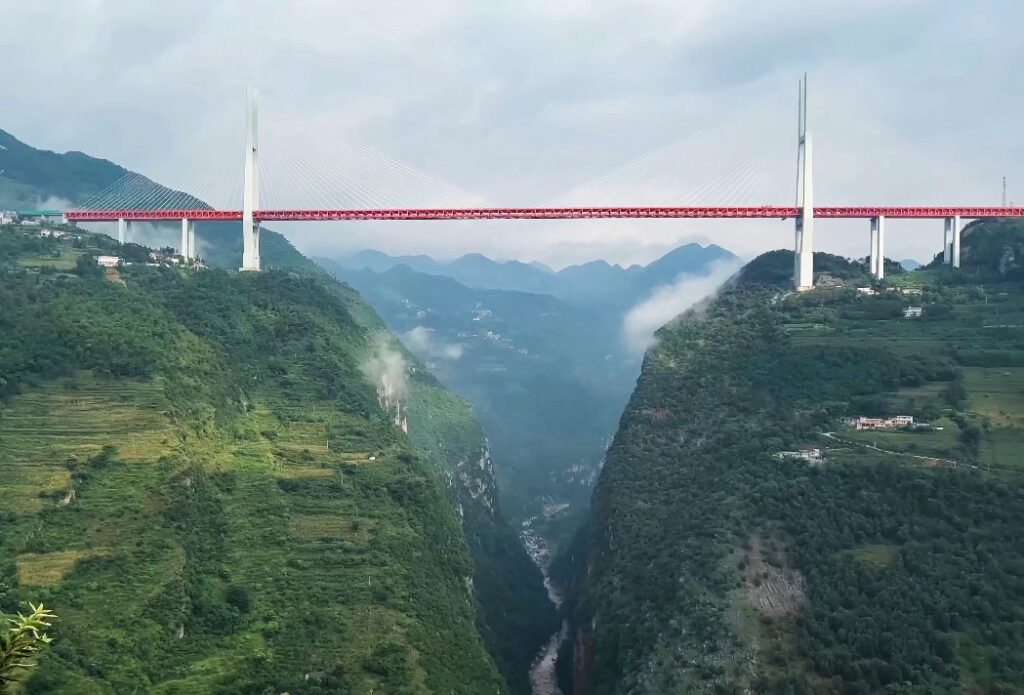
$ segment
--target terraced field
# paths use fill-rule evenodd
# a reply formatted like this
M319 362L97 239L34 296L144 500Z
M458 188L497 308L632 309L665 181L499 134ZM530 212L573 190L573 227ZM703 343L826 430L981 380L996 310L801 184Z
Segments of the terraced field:
M72 490L69 467L97 455L107 446L114 446L120 459L129 462L153 462L177 449L180 443L166 411L160 384L152 381L106 380L95 378L86 371L73 377L49 383L36 390L14 397L0 411L0 467L3 483L0 487L0 508L23 513L35 513L48 506L70 503L62 499Z
M432 526L417 516L425 494L439 510L448 508L440 493L421 477L407 478L395 464L397 455L408 449L388 426L314 405L299 408L269 394L253 403L249 412L219 426L195 428L172 420L159 380L101 379L83 371L11 399L0 416L0 509L15 513L0 547L0 561L12 561L20 584L37 600L57 603L71 633L88 629L92 636L63 634L65 640L94 645L83 649L101 662L113 682L149 683L147 692L180 695L209 693L232 669L245 668L252 654L273 650L276 660L311 659L294 630L307 619L303 605L328 606L314 620L333 627L320 635L311 668L356 673L396 658L411 682L424 683L428 673L420 658L436 664L442 653L420 654L426 636L418 616L390 606L431 606L440 599L426 588L448 581L443 568L417 564L430 546L458 548L457 536L426 538ZM235 624L223 638L188 639L197 628L184 596L193 591L243 595L244 612L224 615ZM151 658L173 677L156 681L139 667ZM277 599L283 595L306 597L301 605L282 609ZM471 616L470 594L463 588L463 620ZM76 682L78 674L58 669L64 683ZM415 505L406 510L395 490ZM212 643L217 658L201 657ZM87 694L92 686L84 680L76 686ZM458 528L452 512L445 528ZM123 626L133 624L131 643ZM426 583L413 575L433 575Z

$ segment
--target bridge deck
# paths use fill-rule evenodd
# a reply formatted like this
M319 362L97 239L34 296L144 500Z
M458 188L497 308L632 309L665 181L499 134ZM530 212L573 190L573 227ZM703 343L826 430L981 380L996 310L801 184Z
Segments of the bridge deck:
M784 206L732 207L648 207L622 206L614 207L404 209L270 210L257 210L253 216L261 221L420 220L523 219L677 218L793 218L799 214L800 208ZM1024 207L977 206L973 207L897 207L889 206L847 207L814 207L814 218L845 218L850 219L879 217L928 219L959 216L966 218L1024 217ZM157 210L72 210L64 213L68 221L113 221L118 219L156 221L181 219L231 221L242 220L242 210L184 209L161 209Z

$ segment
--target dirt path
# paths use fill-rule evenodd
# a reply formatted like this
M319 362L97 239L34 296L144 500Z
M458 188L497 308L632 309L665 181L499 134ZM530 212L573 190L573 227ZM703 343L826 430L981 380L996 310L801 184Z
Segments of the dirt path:
M830 432L822 432L823 436L838 442L851 445L864 447L885 454L906 457L932 462L942 463L956 468L961 466L973 468L977 468L977 466L964 464L953 460L930 456L923 456L883 449L876 446L845 439L836 436Z

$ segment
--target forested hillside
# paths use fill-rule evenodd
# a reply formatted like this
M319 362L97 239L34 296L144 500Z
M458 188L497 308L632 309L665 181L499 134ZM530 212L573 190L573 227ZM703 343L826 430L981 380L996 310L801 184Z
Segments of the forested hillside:
M372 310L350 289L314 274L274 271L254 274L131 265L103 274L91 256L102 251L144 261L147 250L85 233L59 240L26 228L0 228L0 610L9 611L24 599L43 600L61 613L53 647L26 692L67 693L452 693L504 692L496 661L521 693L530 656L549 631L552 619L538 574L499 516L483 440L466 403L448 394L388 335Z
M49 201L53 204L57 200L76 202L98 192L129 172L110 161L90 157L80 152L57 153L34 148L20 141L7 132L0 130L0 209L33 209Z
M935 268L892 276L871 295L854 289L870 285L862 266L834 258L820 258L837 286L799 294L786 289L793 255L778 251L753 261L721 295L663 328L645 358L641 377L612 444L595 493L590 524L560 566L573 577L572 644L560 662L567 691L578 695L682 693L1024 693L1024 546L1019 535L1024 502L1024 294L1018 265L1024 224L974 223L964 233L964 269ZM912 416L915 422L873 431L854 429L843 418L899 416Z

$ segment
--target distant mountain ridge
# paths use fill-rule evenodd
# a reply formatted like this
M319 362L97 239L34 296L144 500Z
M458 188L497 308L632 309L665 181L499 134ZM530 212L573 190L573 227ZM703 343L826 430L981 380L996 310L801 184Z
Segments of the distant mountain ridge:
M107 160L92 157L77 151L62 153L37 149L22 142L6 131L0 130L0 209L34 207L50 198L60 198L72 202L78 202L110 185L129 171Z
M364 250L349 256L330 259L340 266L352 270L371 270L380 274L400 264L420 273L449 277L468 287L480 289L510 290L553 295L565 301L583 306L609 305L621 308L631 306L659 286L673 281L682 273L704 273L710 264L721 261L737 260L734 254L714 244L706 246L692 243L680 246L645 266L635 265L625 267L600 260L569 266L556 272L537 262L497 261L477 253L464 255L451 261L439 261L425 255L409 255L393 256L377 250Z

